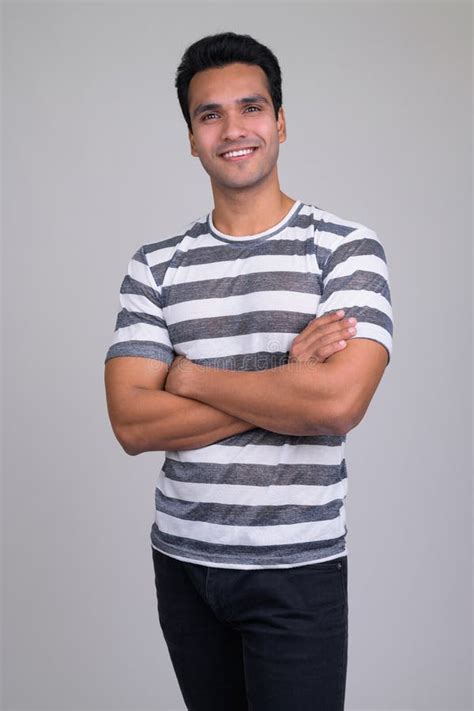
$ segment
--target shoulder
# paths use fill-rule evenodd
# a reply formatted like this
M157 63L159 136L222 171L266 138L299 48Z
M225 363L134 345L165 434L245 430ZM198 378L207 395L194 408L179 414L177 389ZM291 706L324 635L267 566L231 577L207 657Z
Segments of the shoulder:
M169 267L175 264L180 255L188 251L195 245L198 237L207 232L207 212L206 214L187 223L175 231L163 236L160 240L151 242L144 243L137 249L133 258L142 262L150 268L157 285L161 285L164 281L165 275Z
M383 254L383 247L380 239L375 229L366 224L317 207L313 205L306 205L307 211L311 214L314 227L314 239L316 255L319 263L323 265L336 250L345 250L347 244L347 250L362 249L362 243L365 250Z
M306 204L306 210L311 215L314 226L315 239L324 241L329 243L339 241L351 235L356 232L358 237L362 233L366 235L372 234L376 236L375 230L363 223L317 207L312 204Z

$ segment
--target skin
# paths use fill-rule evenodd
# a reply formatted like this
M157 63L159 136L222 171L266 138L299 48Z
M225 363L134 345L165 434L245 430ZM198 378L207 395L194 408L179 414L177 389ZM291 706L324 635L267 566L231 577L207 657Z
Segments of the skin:
M115 435L127 453L133 455L148 451L179 450L202 447L257 426L276 432L292 434L345 434L361 420L375 392L387 362L387 353L380 343L364 338L353 340L355 319L345 319L339 312L314 319L293 341L287 365L265 371L241 372L204 368L179 355L169 367L163 362L137 357L117 357L108 361L105 368L105 382L109 415ZM190 82L188 100L191 117L191 129L188 133L191 155L198 158L209 177L215 206L212 216L215 226L222 232L236 236L253 235L280 223L295 201L280 190L277 168L280 144L286 140L286 123L283 106L276 117L263 70L253 65L233 64L197 73ZM247 160L227 162L220 155L223 151L258 145L258 150ZM215 102L219 107L194 116L197 106ZM267 99L239 105L235 100L257 95Z
M105 380L109 415L115 435L126 453L133 456L149 451L188 450L207 446L226 438L252 429L258 425L224 410L225 404L222 400L222 392L213 390L211 385L199 399L183 395L186 389L194 385L186 366L193 368L195 364L179 356L173 362L171 368L161 361L136 357L117 357L107 362L105 369ZM335 358L333 354L345 347L347 341L339 339L351 339L354 332L349 333L347 320L342 312L335 312L315 319L294 339L289 358L300 363L308 362L321 363ZM312 422L312 434L327 434L327 422L323 421L320 429ZM215 396L217 402L213 406L202 401L207 396ZM232 382L227 380L225 384L228 389L231 383L230 406L234 408ZM279 432L282 424L278 422L268 429ZM288 427L287 412L283 420L283 428ZM264 383L260 382L256 392L260 392ZM183 367L178 369L180 362Z
M212 216L217 229L235 236L255 234L277 224L287 213L295 201L280 190L277 164L280 144L287 140L285 110L281 106L276 118L264 71L259 66L237 63L199 72L191 80L188 92L188 103L192 129L188 133L191 155L198 158L209 177L215 206ZM346 346L346 341L335 340L336 333L349 339L354 335L356 319L346 320L341 325L332 314L329 320L316 319L293 341L288 366L279 369L280 410L276 411L273 403L274 418L264 411L272 401L269 391L275 384L271 373L237 373L201 367L181 355L173 361L165 383L165 391L223 407L225 386L231 388L223 409L229 413L269 429L281 428L280 412L285 410L288 422L291 418L291 403L295 412L295 425L289 424L289 433L307 426L311 431L311 423L297 423L298 411L312 411L312 391L306 388L306 378L299 378L300 393L295 386L295 365L307 365L310 357L315 362L322 362L315 349L325 346L325 358ZM258 148L249 159L233 162L222 157L223 152L253 146ZM258 412L246 409L245 404L255 395ZM236 406L235 395L238 388L244 396ZM258 100L242 103L239 99L261 96ZM319 432L324 424L320 417ZM205 107L217 103L218 107Z
M191 154L199 159L210 180L215 207L212 216L216 228L227 234L239 236L256 234L278 223L287 213L295 201L280 190L277 166L280 144L286 141L286 124L284 110L281 106L277 121L263 70L258 66L237 63L226 66L198 72L192 79L189 86L188 101L193 130L188 132ZM224 151L257 145L257 151L249 159L235 162L226 161L220 154ZM207 111L196 116L192 115L197 106L209 103L222 104L222 109ZM244 105L235 104L237 98L252 97L258 93L267 100Z

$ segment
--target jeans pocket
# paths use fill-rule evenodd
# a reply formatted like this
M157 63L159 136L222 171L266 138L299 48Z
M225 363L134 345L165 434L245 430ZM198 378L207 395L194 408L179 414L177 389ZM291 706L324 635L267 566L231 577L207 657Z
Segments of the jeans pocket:
M346 556L341 557L328 560L294 567L289 570L296 572L301 573L312 571L315 570L315 571L324 572L337 570L341 570L346 563Z
M294 603L294 606L301 610L307 610L337 616L346 611L347 603L347 562L344 557L314 564L292 568L288 580L289 591Z

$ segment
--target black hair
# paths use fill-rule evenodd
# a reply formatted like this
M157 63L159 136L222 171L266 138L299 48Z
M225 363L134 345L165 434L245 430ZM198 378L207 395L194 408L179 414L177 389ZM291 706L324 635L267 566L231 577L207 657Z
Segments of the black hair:
M191 44L184 53L176 73L175 84L181 109L189 130L192 131L191 120L188 103L188 90L191 79L197 72L216 67L220 67L236 62L260 66L265 73L267 82L267 87L272 99L276 120L282 103L282 80L280 67L277 58L270 49L247 34L237 34L232 31L206 36Z

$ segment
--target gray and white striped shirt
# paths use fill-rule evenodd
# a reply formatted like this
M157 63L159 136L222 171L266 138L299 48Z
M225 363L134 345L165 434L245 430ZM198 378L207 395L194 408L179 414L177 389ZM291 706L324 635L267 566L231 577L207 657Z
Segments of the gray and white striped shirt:
M356 338L368 338L380 342L392 357L393 318L386 258L382 244L372 229L297 200L280 223L261 233L244 237L227 235L214 228L211 212L185 226L178 234L140 247L131 258L120 291L120 305L114 336L104 361L117 356L140 356L170 363L180 353L196 362L219 368L253 371L287 364L291 342L313 318L341 308L358 319ZM298 436L276 433L257 427L201 448L165 452L164 464L158 474L155 492L155 518L150 531L152 547L180 560L217 567L249 569L294 567L347 555L345 505L347 474L344 452L345 436Z

